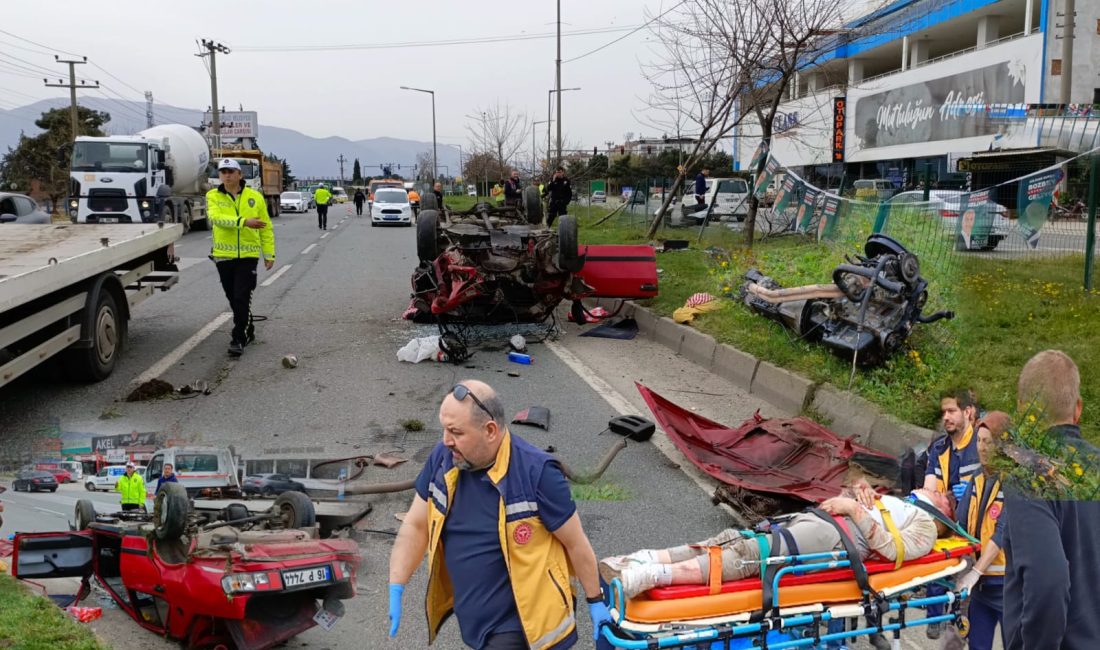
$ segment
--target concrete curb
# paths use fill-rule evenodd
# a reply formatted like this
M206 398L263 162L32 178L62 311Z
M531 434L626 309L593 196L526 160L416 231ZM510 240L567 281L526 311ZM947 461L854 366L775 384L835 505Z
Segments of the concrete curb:
M760 360L734 347L717 342L713 337L689 326L677 324L670 318L657 316L651 309L630 302L622 309L621 316L635 318L639 327L639 334L664 346L707 371L712 372L786 412L797 415L808 409L815 411L833 431L842 436L855 436L860 442L896 455L911 445L932 441L935 432L896 419L865 399L829 385L816 383L798 374ZM618 301L604 300L604 309L613 309L618 306ZM600 301L588 303L593 306L599 305Z

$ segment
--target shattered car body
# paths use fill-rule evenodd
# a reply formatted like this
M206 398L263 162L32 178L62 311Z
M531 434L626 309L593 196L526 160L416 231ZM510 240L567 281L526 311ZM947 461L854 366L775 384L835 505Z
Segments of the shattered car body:
M308 499L299 494L280 503L270 517L256 516L233 506L217 517L188 512L182 516L178 494L173 496L174 503L164 504L161 490L154 515L133 511L97 516L87 500L77 502L77 530L16 535L12 574L19 579L81 578L82 583L77 602L89 594L92 579L109 594L112 600L142 627L180 642L186 648L236 647L240 650L260 650L273 647L316 625L324 613L335 618L343 613L342 599L353 598L360 559L357 543L347 539L319 539L317 524L308 525ZM279 512L288 503L291 510Z
M748 272L739 293L746 305L754 311L781 323L808 341L819 342L846 357L856 356L857 363L866 366L881 364L905 342L916 324L932 323L943 318L954 318L953 312L941 311L925 317L922 313L928 299L928 282L921 276L918 258L895 240L885 235L875 234L868 238L864 248L865 254L838 266L833 272L833 283L784 289L774 280L753 269Z

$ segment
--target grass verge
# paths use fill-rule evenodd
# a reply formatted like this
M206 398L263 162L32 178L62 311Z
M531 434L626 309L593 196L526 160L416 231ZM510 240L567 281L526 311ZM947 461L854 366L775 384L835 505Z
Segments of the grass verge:
M611 482L603 481L586 485L580 484L571 485L572 496L575 501L626 501L632 498L630 492L623 486Z
M0 574L0 648L19 650L43 649L60 650L106 650L107 646L101 643L90 630L81 626L50 601L32 594L17 580L6 574Z

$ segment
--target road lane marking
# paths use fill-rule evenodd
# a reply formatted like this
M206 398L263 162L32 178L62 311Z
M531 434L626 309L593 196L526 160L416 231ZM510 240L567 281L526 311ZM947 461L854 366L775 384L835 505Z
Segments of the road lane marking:
M615 410L622 415L636 415L639 411L625 397L593 371L578 358L560 344L547 340L543 344L583 380ZM713 495L716 485L685 458L669 439L661 427L657 425L658 430L662 435L653 436L649 441L659 450L704 492L709 497ZM747 523L742 516L726 503L719 503L721 507L742 523Z
M133 381L131 385L141 385L150 380L158 377L182 358L212 333L220 327L232 317L232 312L223 312L208 323L192 336L154 364Z
M266 287L270 285L280 277L293 266L289 264L282 267L260 284L261 287Z
M323 239L327 237L329 233L327 232L320 236L320 239Z
M62 517L67 517L69 513L65 513L36 506L33 506L33 509L39 511L56 515Z
M300 252L300 255L304 255L308 253L314 248L318 245L314 243L308 246Z

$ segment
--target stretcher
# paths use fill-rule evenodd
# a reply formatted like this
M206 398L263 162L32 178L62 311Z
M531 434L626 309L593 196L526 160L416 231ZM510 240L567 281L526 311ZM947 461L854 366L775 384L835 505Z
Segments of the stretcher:
M956 535L938 541L927 555L910 559L897 566L894 561L859 561L853 566L847 550L797 555L770 555L762 547L761 577L728 582L713 581L708 585L682 585L656 588L630 599L624 599L621 582L616 578L606 587L613 623L602 630L603 647L638 649L665 648L690 648L710 650L757 647L775 650L790 648L817 648L820 644L879 633L893 633L895 647L900 647L900 629L957 620L960 602L968 594L955 592L949 579L970 567L970 557L980 549L975 539ZM865 618L867 625L842 632L822 634L822 626L832 620ZM944 605L944 615L910 619L908 609ZM919 589L936 582L946 585L947 592L941 596L916 597ZM714 564L710 575L721 575ZM744 536L759 536L745 530Z

